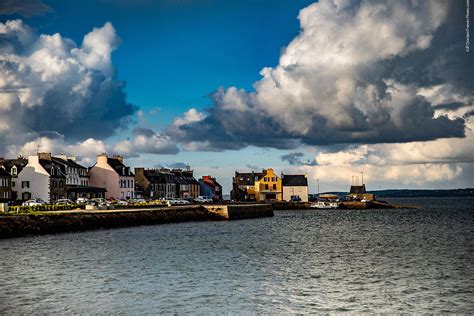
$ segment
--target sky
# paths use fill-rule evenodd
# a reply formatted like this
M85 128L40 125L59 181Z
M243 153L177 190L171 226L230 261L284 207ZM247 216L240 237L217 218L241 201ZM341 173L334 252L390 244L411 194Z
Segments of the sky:
M318 178L321 191L347 190L354 176L361 178L361 171L368 189L411 188L459 188L474 186L473 91L474 58L466 42L465 1L408 1L326 0L318 2L298 0L161 0L105 0L91 1L5 0L0 5L0 155L11 157L32 155L38 150L77 155L83 164L92 165L98 153L123 154L131 167L191 166L197 176L210 174L217 177L226 192L230 191L232 173L272 167L279 173L308 174L311 192L316 192Z

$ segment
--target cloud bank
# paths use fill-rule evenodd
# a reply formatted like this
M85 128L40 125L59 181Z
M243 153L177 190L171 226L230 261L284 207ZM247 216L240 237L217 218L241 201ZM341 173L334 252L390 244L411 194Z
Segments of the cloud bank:
M159 135L151 130L135 129L130 139L107 146L101 141L128 127L132 121L131 117L139 108L126 100L125 83L115 78L111 55L118 45L119 40L113 25L109 22L85 35L81 46L57 33L52 35L38 34L20 20L12 20L0 24L0 155L33 154L37 149L58 152L72 152L77 149L79 154L95 154L106 150L127 155L136 155L141 152L146 153L177 153L177 146L166 137ZM92 152L82 150L85 145L95 145Z
M462 108L472 103L473 80L468 79L474 70L473 56L465 52L464 43L463 4L456 5L443 1L339 1L323 0L301 10L299 16L301 32L284 50L276 67L261 69L262 78L254 84L254 91L246 91L234 87L218 89L212 96L212 105L204 114L192 109L193 119L187 119L189 112L168 129L168 134L193 149L212 150L238 149L250 145L271 147L283 149L295 148L301 144L315 145L381 143L402 143L433 140L441 138L465 137L465 118L436 113L433 101L434 97ZM455 100L447 100L454 95L459 97ZM440 103L438 108L448 104Z

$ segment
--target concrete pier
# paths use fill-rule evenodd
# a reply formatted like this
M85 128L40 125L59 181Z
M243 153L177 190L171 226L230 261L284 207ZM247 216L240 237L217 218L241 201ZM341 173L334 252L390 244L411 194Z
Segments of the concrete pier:
M204 205L208 212L215 215L219 218L229 220L243 219L263 217L270 217L274 215L273 209L271 204L247 204L243 205Z

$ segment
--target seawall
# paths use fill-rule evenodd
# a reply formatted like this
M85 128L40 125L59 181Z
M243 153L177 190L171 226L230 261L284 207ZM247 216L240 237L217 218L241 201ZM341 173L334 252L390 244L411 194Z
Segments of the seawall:
M35 214L8 215L0 216L0 238L8 238L35 235L49 234L111 228L172 223L194 221L204 221L231 220L251 218L273 216L273 210L270 205L264 204L258 205L229 205L221 206L217 205L212 208L201 206L184 206L147 209L110 210L90 211L85 211L81 210L52 212Z
M269 217L274 215L273 209L271 204L250 204L248 205L206 205L204 206L210 214L213 214L219 218L230 220L243 219L265 217Z

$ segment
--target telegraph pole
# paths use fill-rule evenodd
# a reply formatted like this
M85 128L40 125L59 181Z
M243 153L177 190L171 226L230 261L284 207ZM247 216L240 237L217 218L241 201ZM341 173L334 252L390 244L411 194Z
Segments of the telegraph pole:
M361 179L362 185L364 185L363 176L363 172L361 172Z
M318 198L320 194L320 192L319 179L317 179L317 183L318 193Z

